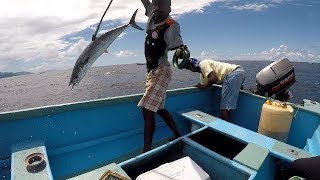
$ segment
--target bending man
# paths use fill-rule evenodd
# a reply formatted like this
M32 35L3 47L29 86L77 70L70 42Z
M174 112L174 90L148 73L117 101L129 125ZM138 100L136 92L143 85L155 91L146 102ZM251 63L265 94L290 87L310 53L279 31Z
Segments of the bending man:
M222 62L217 61L209 59L201 61L193 58L191 58L186 68L191 71L200 73L200 83L194 86L203 89L207 88L215 84L222 85L222 92L220 105L221 113L221 118L229 122L230 118L231 110L235 110L236 108L239 92L240 89L245 79L245 72L241 66L239 65ZM181 52L176 52L179 53Z

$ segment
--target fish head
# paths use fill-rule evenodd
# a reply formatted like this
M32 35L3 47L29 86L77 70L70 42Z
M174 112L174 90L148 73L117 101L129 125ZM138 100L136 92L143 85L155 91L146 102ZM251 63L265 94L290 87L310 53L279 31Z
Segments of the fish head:
M70 78L69 86L72 85L72 87L73 87L79 83L82 79L86 73L87 69L90 68L90 64L87 63L90 61L91 55L90 53L87 53L86 49L79 57L77 60L71 75L71 80Z
M100 37L90 43L87 47L80 55L76 62L74 67L73 70L69 84L70 87L70 85L74 86L78 84L85 75L88 70L97 58L103 53L104 53L109 45L108 38Z

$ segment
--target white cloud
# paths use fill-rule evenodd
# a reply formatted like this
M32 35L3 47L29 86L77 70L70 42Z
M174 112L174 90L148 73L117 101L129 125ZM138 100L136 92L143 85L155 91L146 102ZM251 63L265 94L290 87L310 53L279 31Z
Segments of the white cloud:
M270 0L270 2L275 3L281 3L287 0Z
M7 71L5 70L7 65L3 64L2 65L0 61L0 71Z
M270 5L262 4L258 4L254 3L252 4L248 4L237 6L228 6L228 8L236 10L250 10L257 11L261 11L270 7Z
M78 40L82 38L83 37L72 37L71 40Z
M49 48L48 48L46 52L38 54L38 57L36 57L32 60L28 60L33 62L33 64L40 64L40 65L26 69L26 71L36 72L40 72L55 69L55 70L59 70L66 69L66 67L70 67L73 66L75 61L81 53L87 46L89 43L89 41L86 41L82 38L80 38L79 41L74 44L65 44L65 49L61 50L61 49L54 46ZM42 58L45 58L45 61L42 60Z
M39 72L49 70L50 68L48 63L44 62L42 62L41 65L37 66L33 68L30 68L29 71L35 72Z
M70 57L72 58L76 56L79 56L84 49L88 46L90 42L85 40L82 37L79 41L69 47L64 51L60 53L60 56L65 57Z
M123 57L133 57L137 55L135 53L128 50L121 50L121 51L114 54L114 56L122 58Z
M206 50L202 51L200 54L200 57L198 58L203 59L218 59L219 57L220 56L216 55L214 50L208 51L204 51Z
M257 1L258 3L253 2L251 3L245 3L247 2L242 3L242 1L238 0L240 1L235 0L236 3L233 3L238 5L233 5L229 3L230 4L224 7L226 7L230 9L232 9L240 11L254 11L259 12L272 7L276 7L278 5L282 3L286 3L288 4L295 0L265 0L261 2L262 1Z
M81 52L90 43L79 36L75 37L70 37L71 42L62 39L67 35L70 35L90 27L92 32L96 29L95 24L99 22L102 14L110 1L98 0L27 0L7 0L2 2L0 9L0 40L0 70L17 70L16 64L23 65L25 62L26 67L19 67L19 69L28 68L33 64L38 64L39 66L30 68L34 71L48 70L46 68L57 69L62 69L71 68ZM247 10L260 11L269 7L276 3L287 2L286 0L277 0L263 1L270 4L249 4L238 6L232 6L232 4L242 2L237 0L199 0L195 1L185 0L172 1L172 15L177 16L190 12L203 13L204 8L216 2L227 2L229 8L240 10ZM135 1L129 0L118 0L113 3L103 20L113 20L119 22L127 23L135 9L139 8L136 20L138 22L146 22L145 11L140 0ZM309 59L319 59L319 57L313 53L305 51L299 54L294 51L288 54L297 59L300 55ZM134 54L128 50L124 50L121 52L115 53L115 57L134 56ZM211 51L209 54L203 53L202 57L218 57ZM264 53L257 53L252 55L262 57ZM107 27L114 27L114 23L109 23ZM128 34L123 33L118 38L122 38ZM105 32L105 29L100 29L100 33ZM10 65L15 63L15 67Z
M32 18L45 17L56 17L66 19L71 19L80 18L86 16L86 12L89 11L90 5L91 4L89 0L82 0L79 4L79 1L75 0L67 0L69 1L61 0L50 1L44 0L28 0L28 2L21 0L12 0L8 1L2 2L2 5L0 9L0 17L14 18L21 17L28 17Z
M267 50L259 52L251 52L243 54L237 55L229 55L234 53L231 52L233 51L219 52L219 53L214 50L208 51L205 50L200 53L200 55L199 59L206 59L227 60L242 60L263 61L267 61L265 60L271 61L284 58L287 58L292 61L305 62L313 62L320 63L320 55L310 50L304 50L300 49L296 50L291 49L286 45L280 45L279 47L275 48L271 48Z
M314 53L309 50L294 50L290 49L287 45L281 45L277 48L271 48L271 49L260 52L252 52L245 54L233 57L233 59L242 60L274 60L283 58L287 58L292 61L299 61L312 62L316 62L320 63L320 55L318 55Z
M4 28L0 28L0 62L2 69L7 66L10 62L17 61L21 63L39 61L44 62L39 68L31 68L38 69L46 67L45 63L49 64L51 68L70 68L77 57L79 52L84 48L79 41L74 44L61 40L64 36L89 28L96 29L93 25L99 22L102 14L110 1L98 0L27 0L10 0L1 2L0 11L0 26ZM108 12L103 20L114 20L127 22L136 8L140 8L139 9L136 19L137 22L146 22L147 19L144 14L144 9L140 1L124 0L118 0L113 2ZM187 12L201 12L205 6L218 0L198 0L196 1L182 0L172 2L172 14L177 15L183 14ZM71 40L76 40L82 37L71 37ZM121 34L122 37L127 34Z
M124 32L125 33L121 33L118 38L119 39L125 38L124 37L128 34Z
M182 14L193 12L199 13L203 13L204 8L215 2L224 1L229 1L227 0L199 0L195 1L185 0L180 0L178 1L172 1L172 11L171 13L173 16L178 15L178 16Z

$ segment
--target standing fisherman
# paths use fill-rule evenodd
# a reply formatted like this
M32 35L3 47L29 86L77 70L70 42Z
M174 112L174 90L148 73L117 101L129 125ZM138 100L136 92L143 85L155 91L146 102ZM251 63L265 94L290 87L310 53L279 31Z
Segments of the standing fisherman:
M145 92L138 105L142 110L144 121L144 144L143 153L151 150L153 136L155 131L155 112L161 116L177 138L181 136L170 113L164 107L166 96L166 92L172 76L172 73L167 54L169 50L174 50L178 48L184 49L187 47L183 45L182 38L180 34L180 27L178 23L169 16L171 9L171 0L153 0L151 4L149 0L141 0L146 10L146 15L148 19L145 42L145 56L147 64L146 87Z

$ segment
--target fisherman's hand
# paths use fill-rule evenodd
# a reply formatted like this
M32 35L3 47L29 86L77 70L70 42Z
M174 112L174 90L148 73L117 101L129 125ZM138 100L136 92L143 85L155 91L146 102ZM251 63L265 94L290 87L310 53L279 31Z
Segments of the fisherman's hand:
M144 6L146 10L150 4L151 4L149 0L141 0L141 1Z
M180 59L183 59L184 52L182 51L185 51L180 48L178 48L175 52L176 56Z
M198 83L198 84L193 87L196 87L200 89L206 89L208 87L200 83Z
M183 50L184 50L188 49L187 45L184 45L182 46Z
M183 55L184 57L184 52L187 48L187 46L185 45L180 46L178 49L177 49L175 53L176 53L176 55L179 59L183 59L184 58Z

